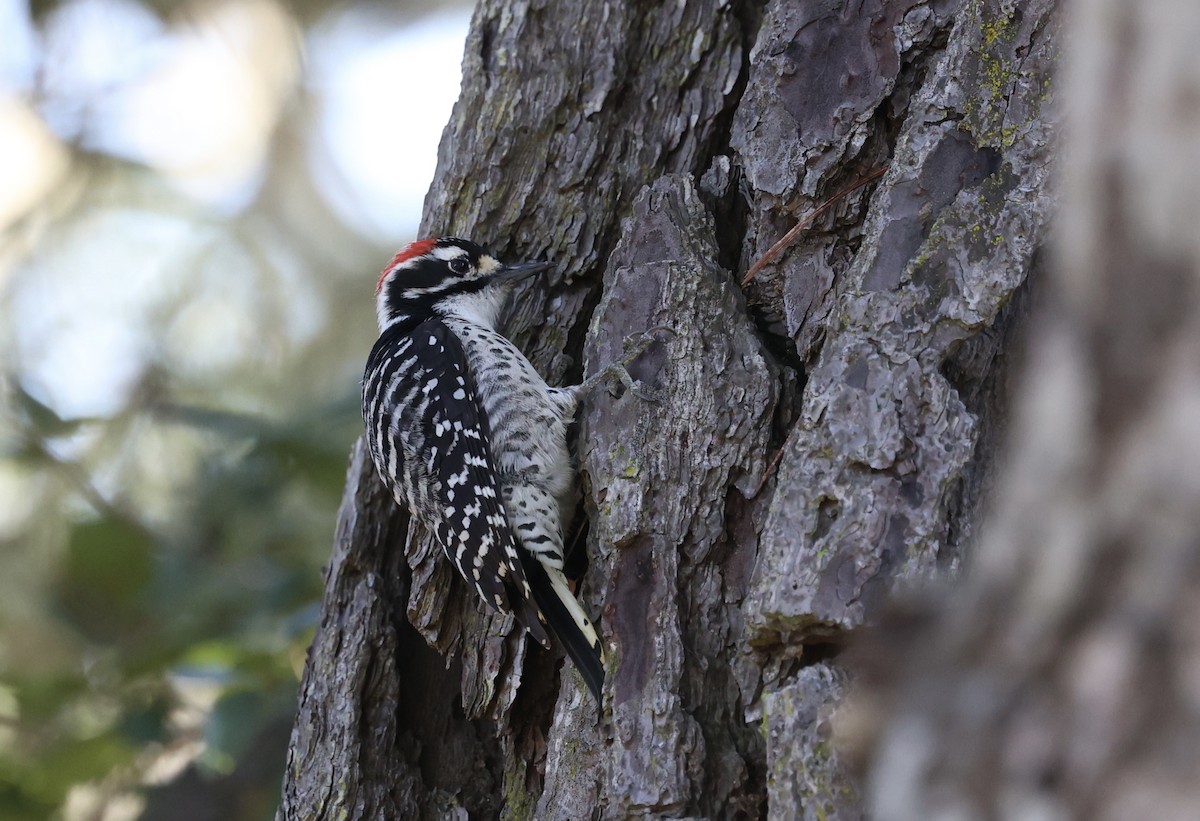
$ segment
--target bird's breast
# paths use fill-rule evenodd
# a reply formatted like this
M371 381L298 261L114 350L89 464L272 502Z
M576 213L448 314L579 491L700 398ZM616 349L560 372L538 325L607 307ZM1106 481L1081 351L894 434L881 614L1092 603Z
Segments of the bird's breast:
M452 328L462 340L471 377L490 432L490 446L498 470L514 481L542 486L557 496L565 492L573 477L566 442L566 429L551 399L548 386L533 366L514 344L497 332L487 328L460 323Z

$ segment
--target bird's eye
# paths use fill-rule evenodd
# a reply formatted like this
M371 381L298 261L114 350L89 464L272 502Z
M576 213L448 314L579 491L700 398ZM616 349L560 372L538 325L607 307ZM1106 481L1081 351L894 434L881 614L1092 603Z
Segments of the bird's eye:
M452 271L458 274L466 274L471 270L471 266L468 260L459 256L449 261L449 266Z

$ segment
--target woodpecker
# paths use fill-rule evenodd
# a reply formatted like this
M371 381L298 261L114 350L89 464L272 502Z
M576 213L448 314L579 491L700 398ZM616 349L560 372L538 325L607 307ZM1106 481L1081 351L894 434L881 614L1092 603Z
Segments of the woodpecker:
M613 365L579 386L550 388L519 349L497 330L499 315L515 283L551 268L548 263L503 264L478 244L454 237L415 241L396 254L381 273L375 295L380 335L371 352L364 375L362 399L368 446L378 474L397 502L431 532L457 570L487 604L501 612L513 614L534 639L549 649L551 635L564 647L600 705L604 671L604 652L596 630L569 588L564 572L563 528L573 508L574 469L565 436L581 398L598 382L614 375L633 386L623 363Z

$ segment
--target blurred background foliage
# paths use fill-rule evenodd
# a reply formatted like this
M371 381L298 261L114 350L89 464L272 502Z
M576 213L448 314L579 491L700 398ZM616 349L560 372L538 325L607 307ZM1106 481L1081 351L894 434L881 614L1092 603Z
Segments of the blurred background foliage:
M360 429L357 385L374 333L373 277L398 244L412 238L436 158L436 144L458 89L461 54L470 8L459 5L200 0L184 3L95 0L25 3L0 0L0 632L0 819L266 819L275 809L297 685L315 623L349 448Z

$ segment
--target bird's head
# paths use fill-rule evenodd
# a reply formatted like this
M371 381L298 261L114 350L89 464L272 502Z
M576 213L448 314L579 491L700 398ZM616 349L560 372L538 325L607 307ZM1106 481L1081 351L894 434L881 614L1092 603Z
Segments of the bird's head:
M538 262L505 265L476 243L460 238L446 237L423 239L411 243L395 255L381 273L376 291L378 320L381 330L398 321L422 320L434 315L456 315L493 328L497 313L515 282L550 268L550 264Z

